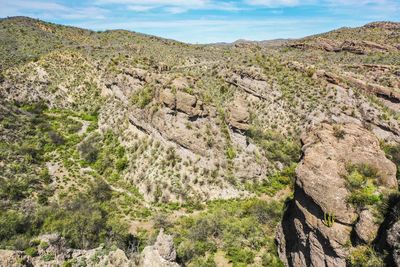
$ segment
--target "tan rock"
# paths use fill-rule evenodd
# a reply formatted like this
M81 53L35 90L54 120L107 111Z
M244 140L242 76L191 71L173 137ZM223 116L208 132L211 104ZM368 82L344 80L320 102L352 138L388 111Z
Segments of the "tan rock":
M241 130L248 130L250 126L249 124L250 118L250 114L247 107L247 103L243 99L239 98L236 98L233 103L229 106L228 111L227 120L230 126L236 129Z
M175 261L176 257L176 252L174 248L173 243L172 236L164 234L163 228L161 229L156 241L154 245L145 247L142 253L142 265L140 266L147 267L180 267Z
M169 89L165 89L160 92L159 101L165 105L169 108L185 113L191 117L198 116L206 116L208 112L204 109L202 101L198 101L196 96L186 93L182 91L178 91L175 93Z
M176 96L176 108L181 111L182 111L188 115L197 113L196 105L197 101L197 98L194 96L187 93L181 91L177 91Z
M379 226L375 224L373 216L369 210L364 210L360 212L347 202L349 193L344 176L347 172L346 164L366 164L376 169L379 176L376 178L382 192L393 189L397 189L396 168L394 164L386 158L379 145L377 138L370 132L359 125L350 123L338 125L333 125L324 122L309 129L302 135L303 149L303 157L296 171L296 182L294 202L287 211L277 238L279 246L279 254L282 259L287 258L287 266L346 266L346 259L348 252L346 245L350 242L353 229L363 242L371 242L376 236ZM331 215L333 219L329 222L327 217Z
M175 96L173 92L169 89L165 89L160 92L160 97L159 95L160 101L160 102L164 103L166 106L172 109L175 109L176 105Z
M27 266L31 266L31 264L30 257L26 256L22 251L2 250L0 250L0 266L3 267L14 267Z
M379 225L375 223L375 220L372 214L369 210L364 210L360 213L359 218L359 220L356 225L355 227L355 231L357 235L363 242L368 243L372 242L375 238L378 231Z
M191 83L188 78L184 77L179 77L173 80L171 85L172 87L173 88L177 90L184 90L191 87Z

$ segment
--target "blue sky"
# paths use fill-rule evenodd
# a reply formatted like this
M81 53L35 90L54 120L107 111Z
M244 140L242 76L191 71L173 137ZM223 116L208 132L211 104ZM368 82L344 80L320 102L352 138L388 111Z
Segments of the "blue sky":
M126 29L192 43L231 42L238 39L261 40L280 38L296 38L327 31L344 26L359 26L369 22L385 20L400 21L400 0L254 0L91 0L48 0L44 1L34 0L0 0L0 17L23 15L57 23L76 26L95 30L116 29Z

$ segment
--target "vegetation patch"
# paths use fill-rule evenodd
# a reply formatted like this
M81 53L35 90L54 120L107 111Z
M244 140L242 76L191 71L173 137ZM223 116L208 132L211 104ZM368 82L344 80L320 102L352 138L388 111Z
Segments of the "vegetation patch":
M211 261L207 257L214 254L219 250L223 251L227 257L234 266L246 266L254 262L255 256L264 252L262 256L264 266L272 266L270 263L281 264L277 254L273 238L276 225L280 222L283 210L283 203L273 201L269 202L256 199L244 200L215 201L208 204L206 211L196 215L180 218L177 223L167 230L175 234L175 242L177 249L179 260L194 267L197 262Z
M368 165L363 164L361 165L348 165L347 168L348 173L345 177L350 194L348 202L360 209L366 206L371 205L376 205L380 203L383 199L383 195L378 191L377 184L378 173L375 169Z

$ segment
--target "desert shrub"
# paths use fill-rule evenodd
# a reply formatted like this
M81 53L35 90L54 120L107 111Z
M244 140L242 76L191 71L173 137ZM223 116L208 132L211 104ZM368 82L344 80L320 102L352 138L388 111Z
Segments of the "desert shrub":
M397 171L396 176L398 181L400 182L400 145L386 144L382 143L384 144L381 145L387 156L390 159L397 165Z
M85 161L89 163L93 163L97 160L99 151L98 144L99 140L99 136L97 135L93 135L83 141L78 147L78 149L80 152L82 157Z
M367 245L363 245L352 249L350 253L350 255L347 260L348 265L354 267L376 267L385 266L383 259L378 253L373 250L373 248Z
M236 151L232 146L228 146L226 149L226 155L229 160L231 160L235 158L236 156Z
M338 139L344 139L345 133L345 131L339 126L335 125L333 128L333 135Z
M50 261L54 260L55 259L55 255L52 253L48 253L42 256L43 261L47 262Z
M368 205L372 205L379 204L383 198L382 194L377 191L376 183L376 179L378 176L377 170L368 165L363 164L359 165L350 165L346 166L347 171L348 173L345 177L350 194L348 202L354 205L359 208L362 208Z
M0 211L0 240L4 240L9 239L15 235L23 233L27 223L26 220L25 216L21 213L17 211L11 210L7 210L9 211Z
M267 158L273 161L278 161L282 163L287 166L299 161L301 153L300 141L292 138L288 138L283 136L279 133L274 131L269 131L263 132L256 128L251 128L249 132L249 137L251 138L263 148L266 153Z
M255 192L259 194L267 194L271 196L275 195L278 191L283 189L289 186L293 189L295 178L295 170L297 166L296 162L291 164L291 165L286 167L281 171L277 171L266 177L264 181L257 183L247 184L247 189Z
M117 160L116 163L116 167L119 172L123 171L128 165L128 161L126 157L124 157L122 158Z
M50 138L53 144L58 145L63 145L65 142L64 138L58 133L54 131L50 131L49 130L48 135Z
M269 245L266 250L266 251L262 256L262 266L269 267L284 267L284 265L282 261L280 259L277 252L277 248L275 244L275 240L271 240L270 242L269 240Z
M206 257L201 257L197 258L192 262L189 265L189 267L215 267L217 266L213 258L213 256L204 256Z
M227 253L228 258L234 263L234 266L246 266L254 262L254 252L247 248L231 247L229 247Z
M34 257L38 255L38 248L36 247L30 247L24 250L27 255L33 257Z
M86 249L91 248L99 244L101 237L105 235L104 231L106 219L101 209L96 205L91 205L87 199L82 197L74 200L69 203L66 203L64 208L57 210L50 214L49 213L44 223L43 230L47 232L54 232L59 233L66 238L68 245L73 248L82 248Z
M91 185L89 191L89 195L93 197L95 200L96 201L103 202L111 199L112 195L112 190L108 183L106 182L102 179L96 179Z
M151 102L154 96L154 89L151 87L146 87L141 90L133 95L131 98L131 100L132 104L136 105L141 108L143 109L144 108Z
M4 179L0 178L0 198L5 199L7 199L15 201L21 200L25 198L29 195L30 181L31 180L27 177L19 177L15 179Z

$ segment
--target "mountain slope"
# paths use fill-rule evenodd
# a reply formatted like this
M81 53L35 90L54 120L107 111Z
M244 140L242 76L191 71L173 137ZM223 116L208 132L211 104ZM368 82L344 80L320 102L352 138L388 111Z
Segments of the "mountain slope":
M344 128L349 124L360 125L377 138L395 164L399 164L395 156L399 145L400 71L399 57L400 31L398 23L375 23L353 29L343 29L298 40L291 40L271 46L257 43L239 43L233 46L209 45L192 45L121 30L98 32L57 25L22 17L0 20L0 46L1 62L0 96L1 108L1 224L8 230L0 234L2 248L33 249L32 241L36 236L58 232L70 247L77 249L92 249L103 243L112 244L131 252L139 253L147 242L151 243L159 226L174 235L179 263L197 266L227 258L235 265L264 265L279 264L274 244L274 230L283 212L283 200L293 192L296 177L295 169L302 156L300 136L321 123L332 123ZM91 214L83 231L77 231L85 213ZM341 255L341 262L351 255ZM68 232L68 224L75 226ZM282 251L281 257L289 264Z

